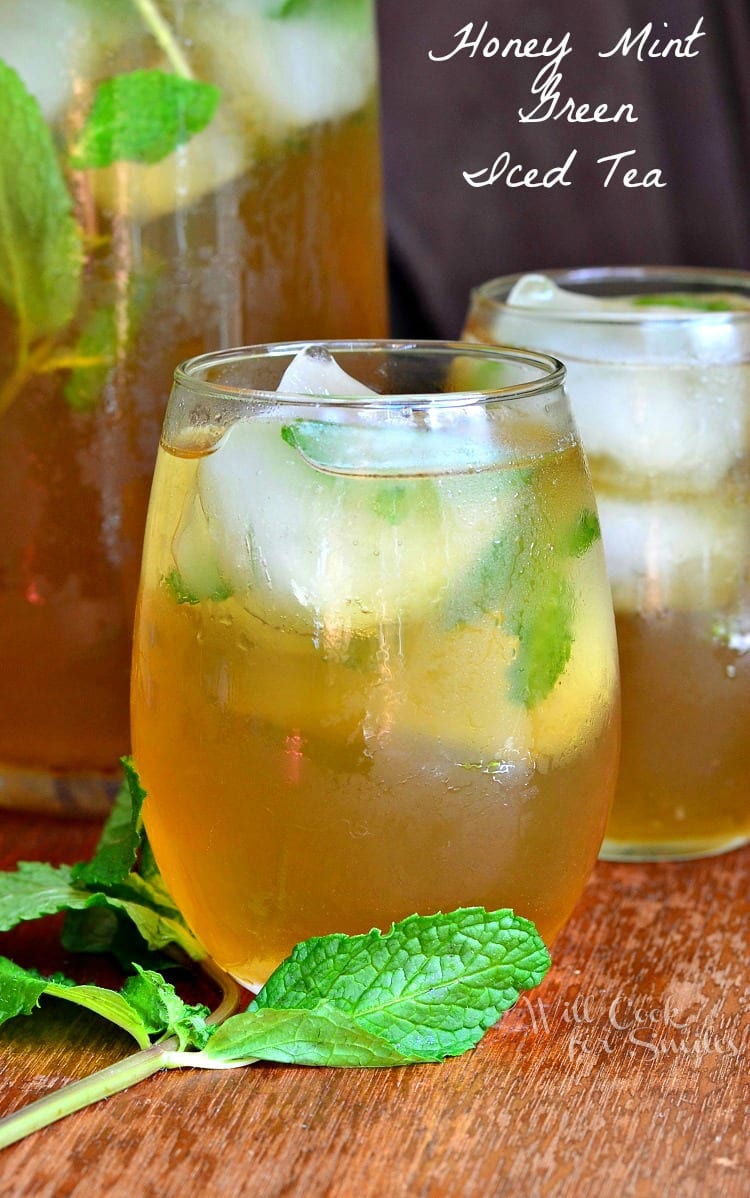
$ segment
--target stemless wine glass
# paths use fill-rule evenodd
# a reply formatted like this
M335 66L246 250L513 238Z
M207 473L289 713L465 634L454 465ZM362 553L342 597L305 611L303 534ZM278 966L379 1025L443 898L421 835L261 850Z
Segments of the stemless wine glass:
M182 912L214 958L245 983L257 987L300 938L334 931L361 932L407 915L476 904L514 907L550 941L570 914L599 851L614 786L619 733L614 625L593 495L563 388L564 368L548 356L447 343L344 342L312 346L277 344L201 356L178 368L165 423L150 503L134 647L132 710L134 756L148 795L143 814L159 865Z
M733 849L750 838L750 275L730 271L648 268L601 268L493 280L475 291L465 332L468 338L529 346L561 355L567 366L571 400L594 477L616 613L623 689L623 741L619 783L602 855L615 859L690 858Z

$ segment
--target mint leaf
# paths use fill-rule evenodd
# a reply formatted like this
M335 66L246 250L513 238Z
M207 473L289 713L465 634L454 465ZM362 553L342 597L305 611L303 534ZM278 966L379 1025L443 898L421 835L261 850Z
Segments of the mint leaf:
M246 1013L227 1021L208 1046L210 1056L232 1059L261 1054L253 1023L256 1013L266 1010L312 1011L322 1016L315 1030L315 1051L308 1060L301 1047L295 1050L295 1063L316 1065L326 1051L341 1065L368 1064L358 1044L348 1053L338 1025L327 1043L325 1029L333 1010L345 1015L367 1034L383 1039L403 1057L432 1062L459 1054L474 1046L485 1032L518 998L521 991L540 983L550 965L548 951L532 924L507 910L489 912L477 907L424 917L416 914L392 926L386 935L375 929L362 936L334 935L314 938L296 946L289 958L273 974ZM281 1052L289 1052L290 1024L279 1024ZM267 1042L263 1055L271 1049Z
M248 1057L282 1063L337 1067L357 1066L364 1067L398 1066L418 1063L426 1058L402 1053L385 1039L365 1030L353 1018L325 1003L313 1010L283 1009L260 1009L249 1015L232 1017L220 1026L203 1055L213 1060L238 1061Z
M63 911L72 906L86 905L86 895L73 887L71 878L72 868L65 865L57 867L44 863L20 862L15 870L0 873L0 932L9 930L20 923Z
M192 959L201 960L206 952L187 929L181 917L167 910L150 906L150 891L145 881L121 883L116 894L90 891L73 883L72 866L55 867L42 863L28 863L20 862L16 871L0 872L0 931L6 931L22 922L39 918L45 915L102 908L127 916L137 929L150 950L162 950L172 943L182 948Z
M0 300L18 317L21 352L25 353L30 343L43 335L57 332L69 322L77 308L83 259L81 231L72 215L72 205L55 152L52 138L36 101L26 89L16 72L0 60L0 279Z
M698 312L719 312L748 311L750 305L744 296L727 293L674 293L655 294L632 296L630 301L634 307L670 307Z
M506 631L519 639L518 653L510 668L510 696L515 703L531 709L549 694L568 663L572 648L574 616L574 591L566 575L563 559L581 557L601 535L598 517L593 510L583 509L555 546L552 554L546 555L543 548L549 537L549 530L541 525L532 505L519 507L516 520L499 535L445 602L444 618L448 627L475 622L487 615L494 615ZM528 475L519 486L534 486Z
M130 758L123 758L122 763L125 774L125 780L116 797L113 809L105 824L93 858L90 862L75 865L72 869L72 881L88 886L107 886L123 881L135 864L140 842L140 826L141 810L146 794L140 785L140 781Z
M512 701L531 709L548 695L569 661L573 638L574 594L571 584L557 572L551 568L545 573L537 566L535 575L528 580L523 600L505 621L507 628L519 638L519 649L509 669L510 688L509 693Z
M378 488L372 504L373 511L389 524L395 526L401 523L408 513L412 499L405 484L382 484Z
M302 19L309 17L323 17L337 22L366 19L369 14L369 0L269 0L264 9L264 16L279 20Z
M589 509L583 509L578 515L574 524L565 534L561 540L558 550L564 555L570 557L581 557L595 542L601 538L601 529L597 513Z
M34 971L26 971L7 958L0 956L0 1025L20 1014L29 1015L37 1005L39 999L45 990L47 982Z
M69 406L78 411L90 411L95 407L116 359L117 334L116 313L114 306L108 305L95 310L84 327L70 355L72 366L71 373L63 388L63 395Z
M58 976L51 979L42 978L34 970L25 970L8 959L0 956L0 1024L20 1014L31 1015L43 995L59 998L89 1010L105 1018L133 1036L141 1048L147 1048L150 1043L148 1032L140 1015L120 993L104 988L91 985L79 985Z
M157 971L141 969L136 963L136 975L128 979L122 990L122 995L138 1014L148 1032L153 1035L177 1035L180 1052L189 1047L200 1049L205 1047L213 1031L205 1022L210 1013L209 1008L201 1004L189 1005L182 1000L171 985Z
M217 109L221 93L215 85L155 70L139 70L103 81L97 89L91 109L71 159L73 166L79 169L108 167L119 160L151 164L161 161L209 124Z
M172 592L176 601L180 605L184 604L195 605L204 601L222 602L232 595L232 591L217 574L216 578L210 580L214 588L207 594L196 594L186 585L181 575L177 569L173 569L170 573L164 576L163 581ZM208 565L206 573L208 578L208 571L212 568Z

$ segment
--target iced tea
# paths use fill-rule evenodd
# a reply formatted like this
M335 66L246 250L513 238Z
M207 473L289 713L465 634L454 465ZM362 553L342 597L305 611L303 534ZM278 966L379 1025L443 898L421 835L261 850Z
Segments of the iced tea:
M127 700L132 621L146 505L166 393L175 362L207 348L273 338L380 335L385 317L373 16L370 0L288 13L288 6L257 0L131 0L38 0L33 4L5 4L0 20L0 113L6 149L38 172L54 226L43 262L44 214L23 170L5 172L14 220L3 224L0 262L8 253L36 278L53 262L60 291L32 297L43 312L30 322L27 288L0 285L0 801L78 810L96 806L129 740ZM206 126L156 162L119 160L108 166L79 169L76 154L100 84L140 71L218 86L219 104ZM15 138L13 116L21 107L35 134Z
M616 860L704 856L739 846L750 839L750 357L750 279L740 273L623 268L498 280L476 291L466 333L477 339L527 345L558 354L567 364L571 400L593 474L616 613L622 683L623 741L619 783L603 854Z
M305 936L337 930L363 931L409 914L472 904L512 906L551 940L571 912L599 850L614 784L618 736L616 655L612 613L592 492L560 386L547 361L411 347L394 352L334 350L349 375L398 394L388 400L362 393L337 402L312 363L312 385L329 399L234 395L206 382L211 360L199 360L178 377L161 445L150 506L133 656L133 752L148 795L144 815L160 868L189 923L220 964L254 986ZM212 368L229 386L255 378L251 359ZM290 351L268 355L275 387ZM443 407L447 391L465 385L469 391ZM294 363L296 388L307 377Z

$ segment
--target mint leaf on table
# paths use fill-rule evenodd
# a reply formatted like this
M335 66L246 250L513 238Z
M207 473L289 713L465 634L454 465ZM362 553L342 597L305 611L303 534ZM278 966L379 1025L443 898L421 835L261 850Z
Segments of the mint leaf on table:
M205 1022L210 1013L208 1008L202 1004L188 1005L179 996L172 985L164 980L158 972L143 969L135 964L136 974L127 980L122 989L122 994L129 1004L140 1016L148 1033L155 1035L177 1035L180 1052L189 1047L200 1049L205 1047L213 1030Z
M91 862L78 864L72 867L72 878L74 882L90 885L111 885L123 880L135 865L141 838L140 831L141 811L146 795L130 758L123 758L122 763L125 774L125 780L117 794L112 811L108 818Z
M32 970L26 970L4 957L0 957L0 1024L19 1015L31 1015L43 995L59 998L85 1008L107 1019L133 1036L140 1048L149 1047L150 1040L146 1027L140 1016L118 992L91 985L79 985L62 978L45 979Z
M95 985L79 984L58 975L45 979L33 970L26 970L4 957L0 957L0 1025L19 1015L31 1015L43 996L54 997L84 1008L106 1019L131 1035L142 1049L149 1048L152 1035L165 1036L176 1035L180 1051L190 1046L201 1050L206 1044L213 1030L205 1023L210 1011L204 1005L187 1005L176 993L173 987L157 974L139 969L137 975L128 979L120 992Z
M394 925L386 935L376 929L360 936L333 935L314 938L297 945L288 959L275 971L246 1013L226 1020L205 1049L210 1058L226 1060L284 1052L283 1059L304 1064L368 1065L375 1046L354 1043L348 1052L346 1029L337 1016L343 1016L369 1035L381 1039L399 1054L401 1061L438 1061L473 1048L482 1036L518 998L521 992L540 983L550 965L548 950L531 923L507 910L491 912L477 907L429 916L414 915ZM257 1023L257 1015L269 1011L313 1012L317 1021L276 1020L268 1025L265 1042Z
M204 1058L227 1061L252 1059L311 1066L344 1067L384 1067L439 1062L439 1056L416 1055L401 1052L384 1038L366 1030L354 1018L331 1006L322 1006L315 1010L266 1008L255 1010L245 1018L234 1016L218 1029ZM242 1018L241 1024L233 1022ZM213 1043L218 1036L218 1045Z
M139 70L104 80L97 89L91 109L71 158L72 165L78 169L107 167L118 161L152 164L161 161L209 124L215 114L221 95L219 88L214 85L154 69Z
M28 92L16 72L0 59L0 258L0 300L15 314L19 323L19 342L23 352L39 337L57 332L69 322L77 308L83 259L81 231L72 214L72 204L57 158L50 131L33 96Z
M74 882L72 866L54 867L44 863L20 862L16 870L0 873L0 932L9 930L23 922L62 912L79 912L100 908L126 915L135 926L150 950L160 950L174 943L194 959L199 961L206 953L189 931L181 917L173 911L151 905L148 883L124 882L107 892L89 889Z

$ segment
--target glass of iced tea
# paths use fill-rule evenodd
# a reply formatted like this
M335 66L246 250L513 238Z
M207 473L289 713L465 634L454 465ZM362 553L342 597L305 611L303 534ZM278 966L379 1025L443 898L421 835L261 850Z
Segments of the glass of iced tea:
M198 357L178 368L162 436L147 523L133 661L132 716L134 756L148 795L143 814L159 865L181 910L212 956L242 981L257 987L300 938L336 930L360 932L400 917L470 904L514 907L551 940L569 915L597 856L613 792L619 734L617 668L613 617L593 494L563 387L563 367L546 356L442 343L340 342L310 346L277 344Z
M611 859L689 858L727 851L750 840L750 321L750 276L737 272L682 269L619 268L577 270L494 280L475 291L465 333L472 338L533 347L558 354L566 362L571 400L593 474L616 613L622 681L623 743L619 783L603 851Z
M0 226L0 746L0 803L80 813L101 808L128 740L128 686L132 622L149 486L174 362L212 348L275 338L384 335L386 319L376 95L376 51L372 0L349 0L344 4L291 4L278 0L38 0L3 4L0 14L0 115L3 199Z

